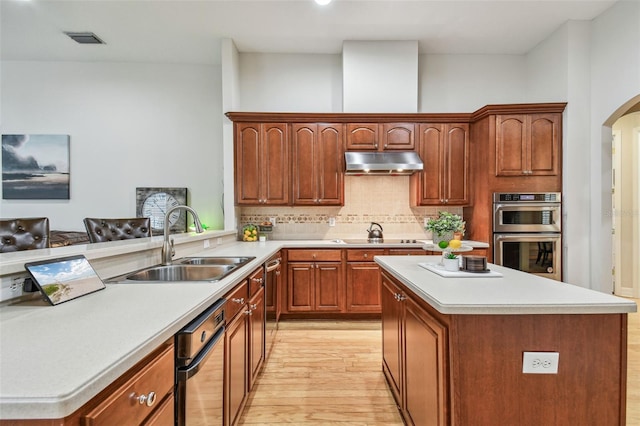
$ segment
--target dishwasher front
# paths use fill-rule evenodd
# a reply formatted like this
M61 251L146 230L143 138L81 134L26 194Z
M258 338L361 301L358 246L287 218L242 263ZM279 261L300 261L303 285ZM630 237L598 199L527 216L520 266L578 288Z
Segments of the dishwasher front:
M175 340L176 348L176 405L175 419L178 426L199 424L204 425L223 425L224 342L225 322L224 307L226 300L220 299L206 311L176 334Z

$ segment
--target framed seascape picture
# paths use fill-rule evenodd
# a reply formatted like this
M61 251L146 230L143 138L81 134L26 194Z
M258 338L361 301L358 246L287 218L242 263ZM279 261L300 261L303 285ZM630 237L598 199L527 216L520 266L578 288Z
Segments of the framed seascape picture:
M15 134L11 135L2 135L2 198L6 200L17 199L70 199L70 178L69 169L70 157L69 153L70 148L69 135L38 135Z

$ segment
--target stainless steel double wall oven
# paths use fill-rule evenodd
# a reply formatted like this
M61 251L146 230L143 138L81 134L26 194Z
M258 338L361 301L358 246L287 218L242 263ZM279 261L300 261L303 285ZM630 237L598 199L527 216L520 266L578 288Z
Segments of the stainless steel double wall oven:
M562 219L561 210L561 194L557 192L546 193L536 192L534 193L493 193L493 227L494 263L515 269L560 281L562 277L561 256L562 246L561 223Z

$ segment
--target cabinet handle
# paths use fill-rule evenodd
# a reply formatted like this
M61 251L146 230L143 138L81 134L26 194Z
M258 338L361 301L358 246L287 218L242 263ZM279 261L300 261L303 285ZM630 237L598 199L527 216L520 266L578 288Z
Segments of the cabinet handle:
M250 310L245 310L244 313L246 315L252 315L252 311L249 309Z
M388 146L388 144L385 143L384 146L385 150Z
M253 281L260 284L263 282L263 278L253 278L252 281Z
M136 400L141 405L145 405L145 404L149 407L150 407L155 403L156 399L156 393L152 391L147 395L144 394L137 396L135 392L131 394L131 399Z
M316 253L312 254L312 258L315 259L316 259L316 254L314 254Z
M232 298L232 302L239 304L244 304L244 298Z
M250 304L250 309L253 310L257 309L257 304L252 304L251 306Z
M364 258L368 258L368 254L366 252L364 255Z
M280 275L280 271L278 270L277 269L275 273L278 277Z

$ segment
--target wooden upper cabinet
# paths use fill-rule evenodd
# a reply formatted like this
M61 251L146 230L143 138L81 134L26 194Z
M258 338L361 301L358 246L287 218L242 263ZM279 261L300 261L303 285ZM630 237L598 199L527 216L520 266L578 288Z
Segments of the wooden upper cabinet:
M529 176L533 175L544 176L556 176L559 172L560 114L519 114L515 115L496 115L496 176Z
M465 123L436 123L419 125L419 132L417 146L417 151L424 163L424 170L411 176L411 202L413 206L428 205L468 205L470 200L469 191L469 125Z
M344 169L344 157L343 124L327 124L313 123L303 124L293 123L292 128L292 167L293 205L344 205L344 187L343 183Z
M360 151L371 150L375 151L392 150L413 150L415 147L415 123L346 123L346 150Z
M415 125L412 123L381 123L382 130L381 134L382 142L382 150L413 150L415 147Z
M287 127L287 123L235 123L235 163L236 205L286 205L289 201L289 163Z

